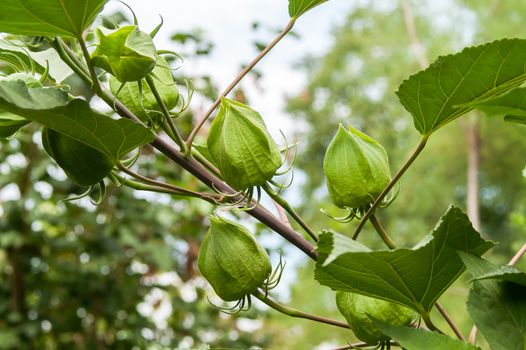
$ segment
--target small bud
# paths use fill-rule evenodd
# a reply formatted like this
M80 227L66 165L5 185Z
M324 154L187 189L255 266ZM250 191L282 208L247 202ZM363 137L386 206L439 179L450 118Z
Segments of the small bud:
M103 69L116 77L119 81L124 82L138 81L143 78L154 69L157 59L156 49L152 39L148 34L139 30L137 26L125 26L117 29L112 30L102 27L96 29L95 34L99 42L95 50L92 55L92 61L94 65Z
M363 209L371 204L391 181L388 157L384 148L375 140L363 133L351 127L347 130L340 124L338 132L329 145L325 155L324 164L324 171L330 196L334 204L342 208Z
M90 186L96 184L109 174L113 167L112 161L105 155L99 151L89 146L70 137L48 128L44 128L42 132L42 142L45 150L58 164L72 181L81 186Z
M240 190L263 185L272 178L281 164L281 157L278 147L267 131L265 123L258 112L241 103L223 98L218 114L212 124L207 142L207 146L225 181L235 189Z
M109 80L111 90L114 95L118 95L119 100L124 103L131 112L144 122L152 120L160 125L162 116L160 107L148 84L142 82L142 97L137 83L131 83L127 84L121 89L122 83L116 78L111 76ZM161 96L164 103L169 111L176 107L179 100L179 94L167 61L162 56L158 56L157 64L152 73L155 76L153 80L157 90Z
M354 293L344 292L336 292L336 301L338 309L345 318L356 337L370 345L376 344L381 341L386 341L390 339L376 326L375 322L381 322L396 326L402 326L409 325L416 317L416 313L412 310L404 306L391 302Z
M212 286L217 295L226 301L236 301L242 299L264 285L265 280L270 276L272 269L271 263L267 253L244 227L232 221L216 216L210 216L211 226L202 243L198 259L198 267L201 273Z

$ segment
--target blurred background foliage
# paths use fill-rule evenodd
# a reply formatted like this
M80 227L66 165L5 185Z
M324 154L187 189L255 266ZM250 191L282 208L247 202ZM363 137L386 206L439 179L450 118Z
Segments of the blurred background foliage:
M61 170L42 152L39 131L25 128L14 139L1 141L0 191L0 349L191 349L210 343L212 347L283 349L328 349L354 340L350 332L281 315L258 306L247 313L228 316L209 304L207 297L216 300L196 269L199 243L207 229L210 206L194 200L183 200L110 186L103 202L96 207L86 198L79 201L61 202L65 198L82 191L67 180ZM325 150L340 123L357 127L380 141L389 152L393 173L417 144L419 135L413 128L411 119L398 102L394 93L402 80L420 69L400 4L404 2L363 0L358 2L342 25L334 28L330 50L303 59L295 68L306 73L308 82L299 94L288 96L287 113L303 126L294 137L299 141L296 171L304 181L290 188L286 194L302 200L298 210L315 229L330 228L346 234L353 232L356 223L340 224L319 212L322 207L337 217L342 213L328 201L321 169ZM526 238L526 184L522 172L526 165L524 128L482 115L473 115L452 123L434 135L425 151L400 182L398 197L388 209L380 211L379 218L400 245L411 246L431 230L450 203L465 208L467 188L467 129L476 122L480 161L478 176L482 235L501 243L490 254L490 260L501 264L506 263ZM410 2L418 37L429 61L467 46L506 37L525 37L526 2L517 0L450 0L439 3L428 0ZM313 263L290 253L286 258L299 261L297 272L289 264L287 273L297 275L280 289L285 291L279 298L302 310L341 319L336 310L333 293L313 280ZM199 188L197 182L146 147L139 165L149 177L169 178L188 187ZM206 40L206 33L196 30L172 35L174 49L188 59L209 53L214 46ZM467 335L471 325L464 306L468 290L466 280L461 278L441 300ZM184 69L174 72L178 81L191 80L200 96L210 99L217 93L209 76L184 76ZM381 242L367 226L359 239L373 248L382 248ZM182 120L182 127L188 131L192 118L191 110ZM87 91L74 79L69 79L74 91ZM266 242L271 233L259 226ZM448 328L435 317L442 330ZM124 20L123 14L116 14L115 19Z

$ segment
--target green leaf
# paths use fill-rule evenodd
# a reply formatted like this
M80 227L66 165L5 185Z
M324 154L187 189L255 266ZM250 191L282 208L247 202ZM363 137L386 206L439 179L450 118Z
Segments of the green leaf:
M418 245L411 249L402 248L389 251L370 251L345 236L330 232L323 233L318 244L319 259L316 265L315 277L320 284L328 286L332 289L353 292L375 297L405 305L424 315L428 314L433 305L443 292L458 278L465 268L457 252L459 250L481 255L495 244L482 239L477 231L473 228L466 215L458 208L450 207L432 233L424 238Z
M473 105L476 108L481 110L489 116L504 116L505 120L518 123L526 124L526 88L517 88L504 95L477 103Z
M97 14L101 11L107 0L2 0L0 3L0 32L3 32L22 35L39 36L47 35L52 36L57 35L78 37L88 28L95 18Z
M288 8L290 17L293 18L297 18L313 8L329 0L289 0L289 4Z
M4 112L0 112L0 138L7 138L13 135L22 127L26 125L30 122L26 119L16 115L10 113Z
M23 117L41 124L73 138L90 146L111 157L113 161L117 161L124 155L137 147L150 142L154 139L154 135L146 128L129 120L123 119L116 120L92 110L86 101L79 99L69 100L68 96L64 91L52 88L28 88L21 80L15 81L0 81L0 108L6 111Z
M462 252L458 252L460 257L461 258L469 273L473 275L473 280L480 280L491 279L512 282L526 287L526 274L523 272L509 265L503 266L496 266L486 260L472 254Z
M413 116L415 128L422 134L426 135L430 134L451 121L465 114L473 109L473 104L489 99L519 86L526 80L526 40L520 39L505 39L479 46L466 48L461 52L456 54L438 58L430 67L410 77L401 84L397 93L401 103Z
M417 329L400 326L394 326L383 323L378 323L377 326L386 334L397 341L404 349L409 350L434 349L463 350L480 350L480 348L459 340L448 337L448 336L432 332L421 329Z
M526 346L525 336L526 332L526 287L511 282L491 280L476 281L470 291L467 303L467 308L470 315L481 332L493 350L500 350L504 349L515 350L524 350Z

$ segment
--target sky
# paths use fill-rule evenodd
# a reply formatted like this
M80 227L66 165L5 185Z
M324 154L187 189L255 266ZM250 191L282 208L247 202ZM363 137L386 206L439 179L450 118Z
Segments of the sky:
M267 43L273 39L274 34L267 29L281 30L289 21L287 0L226 0L222 1L202 0L127 0L126 3L135 11L141 28L149 33L160 21L159 15L163 16L165 24L156 38L156 46L163 49L175 49L169 39L170 35L177 31L190 31L196 28L204 29L206 39L214 43L214 49L209 57L196 61L185 61L181 68L184 73L208 73L217 88L222 91L238 73L241 65L245 64L254 58L257 52L253 44L254 40ZM287 37L255 68L264 75L256 88L253 80L250 76L242 84L247 93L252 108L260 112L265 119L272 134L279 137L279 128L287 134L293 132L294 126L282 111L285 95L291 95L301 90L305 83L305 73L292 67L308 54L321 55L330 47L332 40L330 33L332 29L344 20L345 15L351 7L351 3L343 0L331 0L310 11L297 21L294 30L300 37ZM129 11L118 1L110 1L103 12L110 14L117 10ZM254 21L261 23L261 29L255 33L251 28ZM192 108L205 109L209 106L194 104Z

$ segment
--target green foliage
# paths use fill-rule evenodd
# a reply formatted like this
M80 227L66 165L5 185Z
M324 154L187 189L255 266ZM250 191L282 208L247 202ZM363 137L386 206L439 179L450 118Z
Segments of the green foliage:
M413 116L415 127L421 134L428 135L453 120L472 110L472 105L499 95L521 85L526 79L526 71L523 63L526 58L526 41L519 39L506 39L474 47L470 47L457 54L438 58L429 68L410 77L401 84L397 94L402 104Z
M38 36L45 35L52 36L57 35L78 37L83 34L95 18L97 14L101 11L107 0L82 0L74 1L52 0L47 1L35 0L5 0L0 3L0 11L1 15L0 26L0 32L25 35L33 35Z
M475 348L436 334L407 328L384 328L377 320L405 326L414 318L405 306L418 312L429 329L439 332L430 310L468 267L475 279L468 300L469 313L493 348L524 348L524 272L510 267L498 267L479 257L495 244L483 239L460 209L452 205L432 232L412 248L397 248L388 230L417 241L423 226L436 218L436 207L464 196L456 160L463 154L462 132L448 125L451 134L432 139L426 159L417 160L431 133L476 108L512 116L513 121L524 122L519 86L526 80L524 66L526 43L523 39L505 39L467 48L457 54L442 57L426 69L404 80L397 92L401 104L412 114L415 126L424 138L392 180L386 150L376 141L352 128L349 132L341 127L331 143L336 125L344 121L379 138L399 165L415 139L393 94L386 93L414 70L406 50L400 50L401 28L411 28L410 17L390 9L370 10L357 4L324 64L306 62L317 75L301 96L291 102L291 110L314 122L307 157L300 165L307 180L306 197L301 199L309 220L305 220L278 192L269 187L283 162L279 148L269 134L262 116L247 105L241 90L233 101L217 93L208 79L196 90L200 97L216 99L197 126L185 100L181 103L176 84L187 77L174 77L168 62L160 57L153 40L161 24L149 35L134 26L120 26L107 17L102 23L115 29L88 30L105 1L67 3L51 1L7 2L0 5L0 14L15 12L0 27L22 50L0 47L4 77L0 79L0 136L12 138L1 143L5 161L0 168L1 183L13 184L0 194L17 198L0 207L0 280L0 323L0 342L4 347L51 348L140 348L181 346L178 337L191 335L192 343L207 349L202 333L214 328L214 347L268 345L270 331L241 337L231 332L237 317L221 317L204 303L211 290L196 273L196 264L221 299L250 307L251 294L283 314L343 328L345 323L285 307L266 295L281 279L282 262L273 273L269 255L242 225L212 216L206 238L202 238L212 206L227 206L235 216L247 213L259 221L263 231L275 231L315 261L315 280L327 287L322 294L333 301L329 288L338 292L337 305L361 340L390 347L385 333L416 349L427 341L441 347L464 349ZM318 219L317 209L326 205L321 164L325 152L324 168L330 195L337 206L355 210L349 218L368 211L351 239L327 229L318 238L311 226L349 231L341 224ZM522 197L515 176L492 196L484 192L485 226L507 230L501 219ZM56 201L79 191L78 185L89 185L100 182L100 204L81 211L75 202L68 213ZM405 196L424 194L416 200L405 200L391 211L379 210L380 194L392 189L408 170L410 176ZM289 0L290 23L250 64L251 69L288 32L298 17L325 1ZM501 157L502 165L485 169L480 180L484 187L485 176L498 178L499 171L517 173L524 167L522 152L520 157ZM362 245L355 240L368 219L390 250L369 249L379 243L369 236ZM64 182L52 176L56 169L32 138L43 127L43 147L75 183ZM254 187L264 187L278 209L279 218L253 197ZM217 106L220 110L207 133L207 146L193 146L194 136L200 137ZM488 142L497 149L517 151L511 137L502 142L492 137ZM145 308L165 310L172 307L162 323L146 315ZM446 34L437 36L440 46L428 44L430 55L443 50ZM525 147L523 128L506 131ZM183 296L186 281L192 281L194 297ZM91 105L105 101L108 112L96 112ZM434 33L433 25L415 23L429 36ZM317 247L295 231L296 223L308 234ZM172 36L182 43L198 37L184 34ZM393 36L378 40L376 25ZM244 69L226 90L233 90L246 73ZM59 84L72 71L71 89ZM435 172L435 166L446 161L447 171ZM390 224L386 231L377 219L386 217ZM69 67L49 69L58 60ZM151 192L138 204L140 190ZM47 61L36 53L54 52ZM480 124L491 128L495 119ZM499 195L506 208L497 207ZM413 47L420 47L412 32ZM132 197L125 187L137 190ZM96 46L91 55L86 48ZM164 296L152 302L155 294Z
M315 277L320 283L334 290L347 291L371 296L405 305L417 311L424 317L428 314L436 301L445 290L458 278L465 268L456 252L459 250L481 255L495 244L482 239L472 227L467 216L460 209L453 207L448 210L432 233L424 238L418 245L411 249L402 248L391 251L372 251L356 242L340 234L328 232L321 235L318 247L319 258L316 266Z

